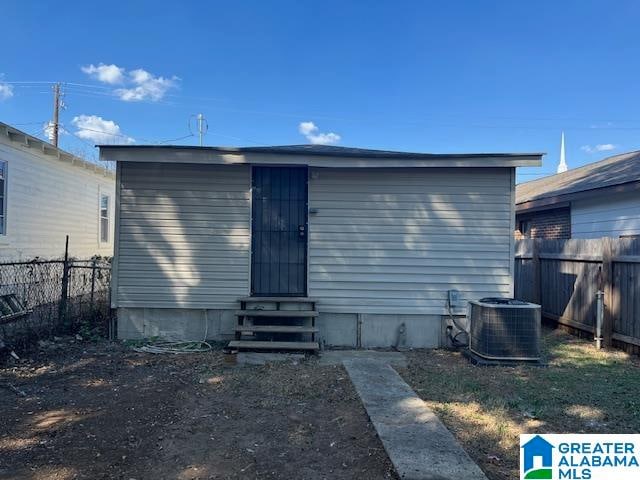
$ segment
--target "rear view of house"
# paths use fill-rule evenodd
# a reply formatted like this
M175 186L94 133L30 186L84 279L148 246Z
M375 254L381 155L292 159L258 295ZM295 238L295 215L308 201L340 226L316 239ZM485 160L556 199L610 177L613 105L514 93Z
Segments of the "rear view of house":
M26 261L38 257L45 260L64 256L66 235L70 236L69 251L71 256L86 259L96 255L111 256L113 252L113 228L115 193L115 174L104 167L84 160L5 124L0 123L0 261Z
M151 146L102 146L101 159L117 161L116 229L112 303L118 310L119 337L223 338L264 333L274 327L269 317L308 317L312 321L289 324L332 346L393 346L403 337L408 346L429 347L441 344L450 290L458 290L461 302L486 296L512 296L515 167L541 165L541 154L421 154L320 146L297 146L232 148Z

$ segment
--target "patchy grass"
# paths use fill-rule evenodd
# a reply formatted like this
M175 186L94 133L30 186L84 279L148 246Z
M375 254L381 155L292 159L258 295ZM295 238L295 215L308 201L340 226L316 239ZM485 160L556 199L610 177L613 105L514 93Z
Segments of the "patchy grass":
M543 344L548 367L544 368L531 366L509 367L477 367L472 365L459 353L441 350L433 351L417 351L409 353L409 367L401 371L402 375L450 429L491 480L504 480L518 478L519 433L637 433L640 429L640 361L622 352L610 350L596 350L592 342L581 340L558 331L544 330Z

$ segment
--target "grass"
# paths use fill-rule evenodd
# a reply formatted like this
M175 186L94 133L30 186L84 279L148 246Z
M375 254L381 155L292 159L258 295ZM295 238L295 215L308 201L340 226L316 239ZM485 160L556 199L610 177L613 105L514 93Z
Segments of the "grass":
M544 368L531 366L511 367L478 367L470 365L459 353L442 350L410 352L409 367L400 373L450 429L491 480L504 480L518 478L519 433L637 433L640 429L640 361L622 352L610 350L596 350L593 343L573 337L559 331L545 330L543 337L543 351L549 366Z

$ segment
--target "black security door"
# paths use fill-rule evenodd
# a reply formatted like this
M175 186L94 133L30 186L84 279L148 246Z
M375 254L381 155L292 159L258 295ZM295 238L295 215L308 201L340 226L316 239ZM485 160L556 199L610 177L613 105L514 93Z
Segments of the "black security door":
M307 169L298 167L254 167L252 175L252 259L251 284L252 296L306 296L307 208Z

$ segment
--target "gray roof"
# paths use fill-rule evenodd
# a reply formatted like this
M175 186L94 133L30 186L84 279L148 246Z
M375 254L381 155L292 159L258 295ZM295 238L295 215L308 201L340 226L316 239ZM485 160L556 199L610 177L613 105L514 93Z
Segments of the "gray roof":
M102 165L86 160L53 145L18 129L4 122L0 122L0 143L9 142L17 142L24 146L33 148L33 151L46 156L50 156L69 163L69 164L95 172L108 177L114 177L115 173L109 170Z
M201 147L197 146L172 145L96 145L101 149L105 150L114 149L194 149L225 153L262 153L296 155L311 155L340 157L404 159L413 158L417 159L438 158L457 158L462 156L478 158L487 157L505 157L542 156L544 153L492 153L450 154L446 153L442 154L409 152L369 149L339 146L319 145L293 145L271 146L234 147L212 146Z
M596 162L558 174L523 183L516 186L516 203L519 204L527 202L576 193L640 181L640 151L635 151L606 158L600 161Z

